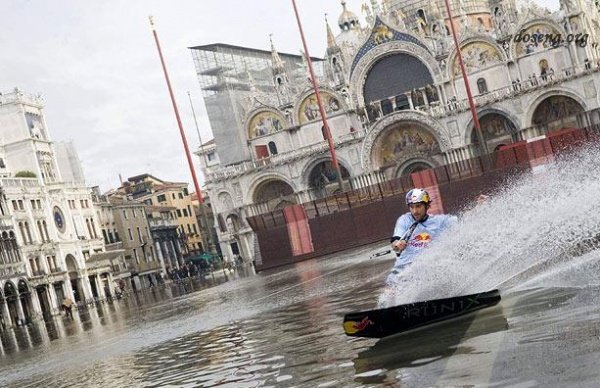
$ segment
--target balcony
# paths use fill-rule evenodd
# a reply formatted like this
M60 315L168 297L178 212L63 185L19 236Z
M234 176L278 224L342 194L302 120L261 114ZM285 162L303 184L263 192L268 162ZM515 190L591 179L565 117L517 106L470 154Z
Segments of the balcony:
M325 140L318 143L290 151L253 161L249 161L234 165L224 167L207 175L207 182L211 182L218 181L242 175L246 173L257 171L279 165L283 165L306 157L314 154L328 151L328 144ZM363 129L343 135L335 139L334 142L336 147L353 141L360 140L366 135L367 130Z

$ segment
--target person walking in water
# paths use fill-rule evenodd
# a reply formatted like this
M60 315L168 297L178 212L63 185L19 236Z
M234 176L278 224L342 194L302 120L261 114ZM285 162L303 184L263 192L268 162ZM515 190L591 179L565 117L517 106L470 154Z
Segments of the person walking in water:
M396 254L396 260L392 269L386 280L386 286L392 286L397 284L400 272L404 267L412 262L423 250L427 248L431 241L435 239L446 229L457 222L457 217L452 215L433 215L427 214L432 201L427 191L421 188L414 188L406 194L405 201L409 211L398 218L396 222L391 243L391 248Z
M74 318L73 317L72 308L74 303L70 298L65 296L62 302L62 307L65 312L66 317Z

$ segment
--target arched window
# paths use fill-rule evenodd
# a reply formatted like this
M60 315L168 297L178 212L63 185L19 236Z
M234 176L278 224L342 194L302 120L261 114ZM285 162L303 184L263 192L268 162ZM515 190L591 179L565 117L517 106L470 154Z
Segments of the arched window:
M272 141L268 143L268 145L269 151L271 155L277 155L278 151L277 152L277 147L275 143L275 142Z
M487 84L484 78L479 78L477 81L477 85L479 93L479 94L483 94L488 92Z

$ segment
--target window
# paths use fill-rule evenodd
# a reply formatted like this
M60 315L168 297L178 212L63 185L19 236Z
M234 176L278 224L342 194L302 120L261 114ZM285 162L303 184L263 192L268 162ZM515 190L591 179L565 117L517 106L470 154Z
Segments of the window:
M184 208L183 211L183 215L184 217L188 217L188 213L187 209Z
M191 209L190 205L187 205L188 212L190 216L193 216L194 214Z
M137 227L137 232L140 244L143 241L142 238L141 230L140 227Z
M139 264L139 259L138 254L136 249L133 249L133 252L136 263Z
M166 196L163 194L162 194L157 197L157 201L160 203L162 202L166 202Z
M178 194L179 199L183 199L183 193L181 192L179 193Z
M132 208L132 214L133 218L136 218L136 209L134 208Z
M271 155L277 155L278 151L277 152L277 147L275 143L276 142L270 141L268 144L269 151Z
M477 85L479 93L479 94L483 94L488 92L487 84L484 78L479 78L477 81Z
M175 193L172 193L172 199L176 199L176 197Z
M125 210L127 209L123 210L123 215L124 219L128 219L127 210Z
M143 201L144 203L145 204L151 206L153 204L152 199L148 198L150 199L147 199Z
M209 152L206 154L208 161L214 161L216 158L215 152Z
M128 232L129 240L132 241L133 241L133 236L132 232L130 228L128 228Z
M177 215L177 219L178 218L182 217L182 214L180 209L177 209L176 211Z
M197 234L197 231L196 224L192 224L193 232Z
M188 196L189 195L188 190L187 188L183 188L183 192L184 196Z

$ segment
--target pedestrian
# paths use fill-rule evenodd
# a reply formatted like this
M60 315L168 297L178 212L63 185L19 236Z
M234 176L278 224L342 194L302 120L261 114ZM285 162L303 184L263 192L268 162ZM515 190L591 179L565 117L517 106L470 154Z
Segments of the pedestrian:
M72 309L74 303L69 297L65 296L62 302L62 307L65 312L66 317L68 317L73 318Z
M391 241L392 249L396 254L396 260L392 269L386 280L386 285L391 286L397 283L401 271L404 267L412 262L422 251L428 247L432 240L436 239L442 232L457 221L457 217L450 215L433 215L427 214L432 201L427 191L421 188L414 188L406 194L405 202L408 207L409 211L401 216L397 219Z

